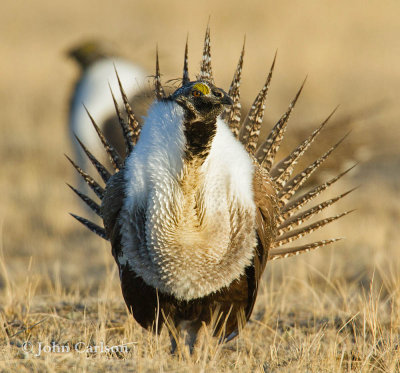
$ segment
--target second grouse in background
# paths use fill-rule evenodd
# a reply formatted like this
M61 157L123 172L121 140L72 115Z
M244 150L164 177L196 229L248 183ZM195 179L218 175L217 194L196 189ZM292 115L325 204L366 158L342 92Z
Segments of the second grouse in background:
M154 97L150 91L150 87L147 79L148 75L144 69L136 64L118 55L113 44L102 41L91 40L80 43L69 50L68 55L78 63L81 69L81 73L76 82L70 100L68 123L76 158L84 169L88 161L76 140L75 135L95 154L102 154L103 147L90 123L90 119L85 109L86 108L96 120L107 139L117 150L121 155L125 155L124 141L115 112L115 108L111 97L110 88L115 92L115 97L119 105L123 105L116 75L116 70L129 100L137 109L137 118L140 123L148 107L148 103L152 101Z

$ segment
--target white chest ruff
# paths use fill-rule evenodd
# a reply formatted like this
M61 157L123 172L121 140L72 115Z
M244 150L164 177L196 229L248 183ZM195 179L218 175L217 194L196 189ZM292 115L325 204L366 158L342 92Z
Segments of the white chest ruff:
M186 169L183 160L185 141L182 127L183 111L176 103L156 103L150 110L138 144L126 163L126 196L120 217L122 232L122 254L118 259L121 264L126 264L149 285L178 298L188 300L205 296L228 285L242 274L246 266L250 264L256 244L255 223L255 206L253 198L253 169L252 162L240 143L231 134L229 128L218 118L217 129L208 157L198 169Z

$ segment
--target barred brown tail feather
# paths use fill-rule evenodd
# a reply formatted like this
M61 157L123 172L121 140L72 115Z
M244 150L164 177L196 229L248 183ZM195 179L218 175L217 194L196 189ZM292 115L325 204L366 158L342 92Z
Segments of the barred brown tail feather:
M224 111L221 115L221 117L229 126L232 132L237 139L239 135L241 115L240 91L241 73L242 73L243 63L245 48L245 38L243 44L243 45L240 57L231 83L230 88L228 93L231 98L234 104L226 107Z
M73 190L75 194L79 196L80 198L93 212L99 216L101 216L100 205L99 205L89 197L86 195L82 193L69 184L67 183L68 186Z
M184 85L190 82L189 72L188 67L188 37L187 37L185 46L184 59L183 73L182 80L182 85Z
M282 190L278 194L279 199L282 206L288 202L290 198L292 198L295 193L309 178L322 164L332 153L344 140L348 135L347 134L343 137L325 153L321 157L316 160L310 165L300 172L290 180L288 182Z
M205 35L203 53L201 65L200 72L198 79L198 80L202 80L211 82L212 83L214 82L211 61L211 49L210 32L210 28L211 27L207 26Z
M331 244L339 241L344 238L335 238L333 239L323 240L307 244L300 246L289 248L271 249L269 256L269 260L275 260L285 258L287 258L308 252Z
M277 229L278 235L280 235L285 232L289 231L293 229L293 227L298 226L302 224L306 221L318 214L327 208L340 200L358 188L354 188L334 198L325 201L305 211L291 217L286 220L280 225L279 225Z
M96 224L90 221L89 220L79 216L72 213L69 214L75 218L75 219L88 228L88 229L102 238L106 240L109 240L104 229Z
M95 121L85 106L85 109L96 132L104 148L108 155L112 165L113 165L115 172L118 172L123 166L123 162L120 155L118 153L114 148L112 145L110 145L106 138L100 129L97 125Z
M248 114L245 119L241 127L239 135L239 140L246 146L246 150L251 154L254 154L258 140L260 130L264 115L265 108L265 104L274 68L276 60L276 54L275 54L269 73L263 87L258 94L251 107Z
M81 147L91 162L95 167L104 182L107 183L107 182L111 176L111 175L104 165L102 165L86 147L76 135L75 136L75 137Z
M306 151L311 145L315 139L320 133L336 110L335 108L334 110L321 124L317 129L312 132L312 134L297 147L286 157L283 159L271 169L270 174L274 181L277 185L279 189L282 189L291 176L294 170L294 167L299 159Z
M281 210L280 219L279 217L281 223L286 220L290 217L297 211L301 209L306 204L318 196L330 186L332 185L341 178L353 169L357 165L355 164L346 170L335 177L324 183L313 188L313 189L306 193L293 200L288 202Z
M294 241L303 237L308 234L312 233L317 230L330 223L342 217L351 213L356 210L351 210L344 212L328 218L322 219L314 223L298 229L294 229L283 232L282 234L278 236L273 245L273 248L281 246Z
M160 100L164 98L165 98L165 93L161 83L161 75L160 71L159 62L158 47L156 50L156 65L155 84L155 94L157 99Z
M290 115L301 93L305 83L305 79L302 84L295 97L290 104L287 110L273 128L265 142L261 144L256 153L256 158L261 165L269 171L270 170L275 159L276 154L279 149L280 145L285 133Z
M66 155L65 154L66 157L73 166L81 176L85 182L96 195L99 199L102 199L104 195L104 188L103 188L89 175L85 172L74 162L73 162L71 158Z

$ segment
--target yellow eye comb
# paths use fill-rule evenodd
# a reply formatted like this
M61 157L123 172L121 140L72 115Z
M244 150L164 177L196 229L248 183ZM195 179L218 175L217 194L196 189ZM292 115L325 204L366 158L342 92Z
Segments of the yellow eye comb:
M202 83L198 83L193 86L193 89L195 89L201 92L205 95L208 95L210 92L210 90L208 86Z

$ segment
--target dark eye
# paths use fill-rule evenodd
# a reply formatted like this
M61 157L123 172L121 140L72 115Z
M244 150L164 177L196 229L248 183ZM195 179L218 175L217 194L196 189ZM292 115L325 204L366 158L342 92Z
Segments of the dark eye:
M198 91L199 90L194 90L193 89L192 94L194 97L199 97L203 95L202 92Z
M213 90L214 97L215 96L219 98L220 98L224 95L219 91L215 90Z

